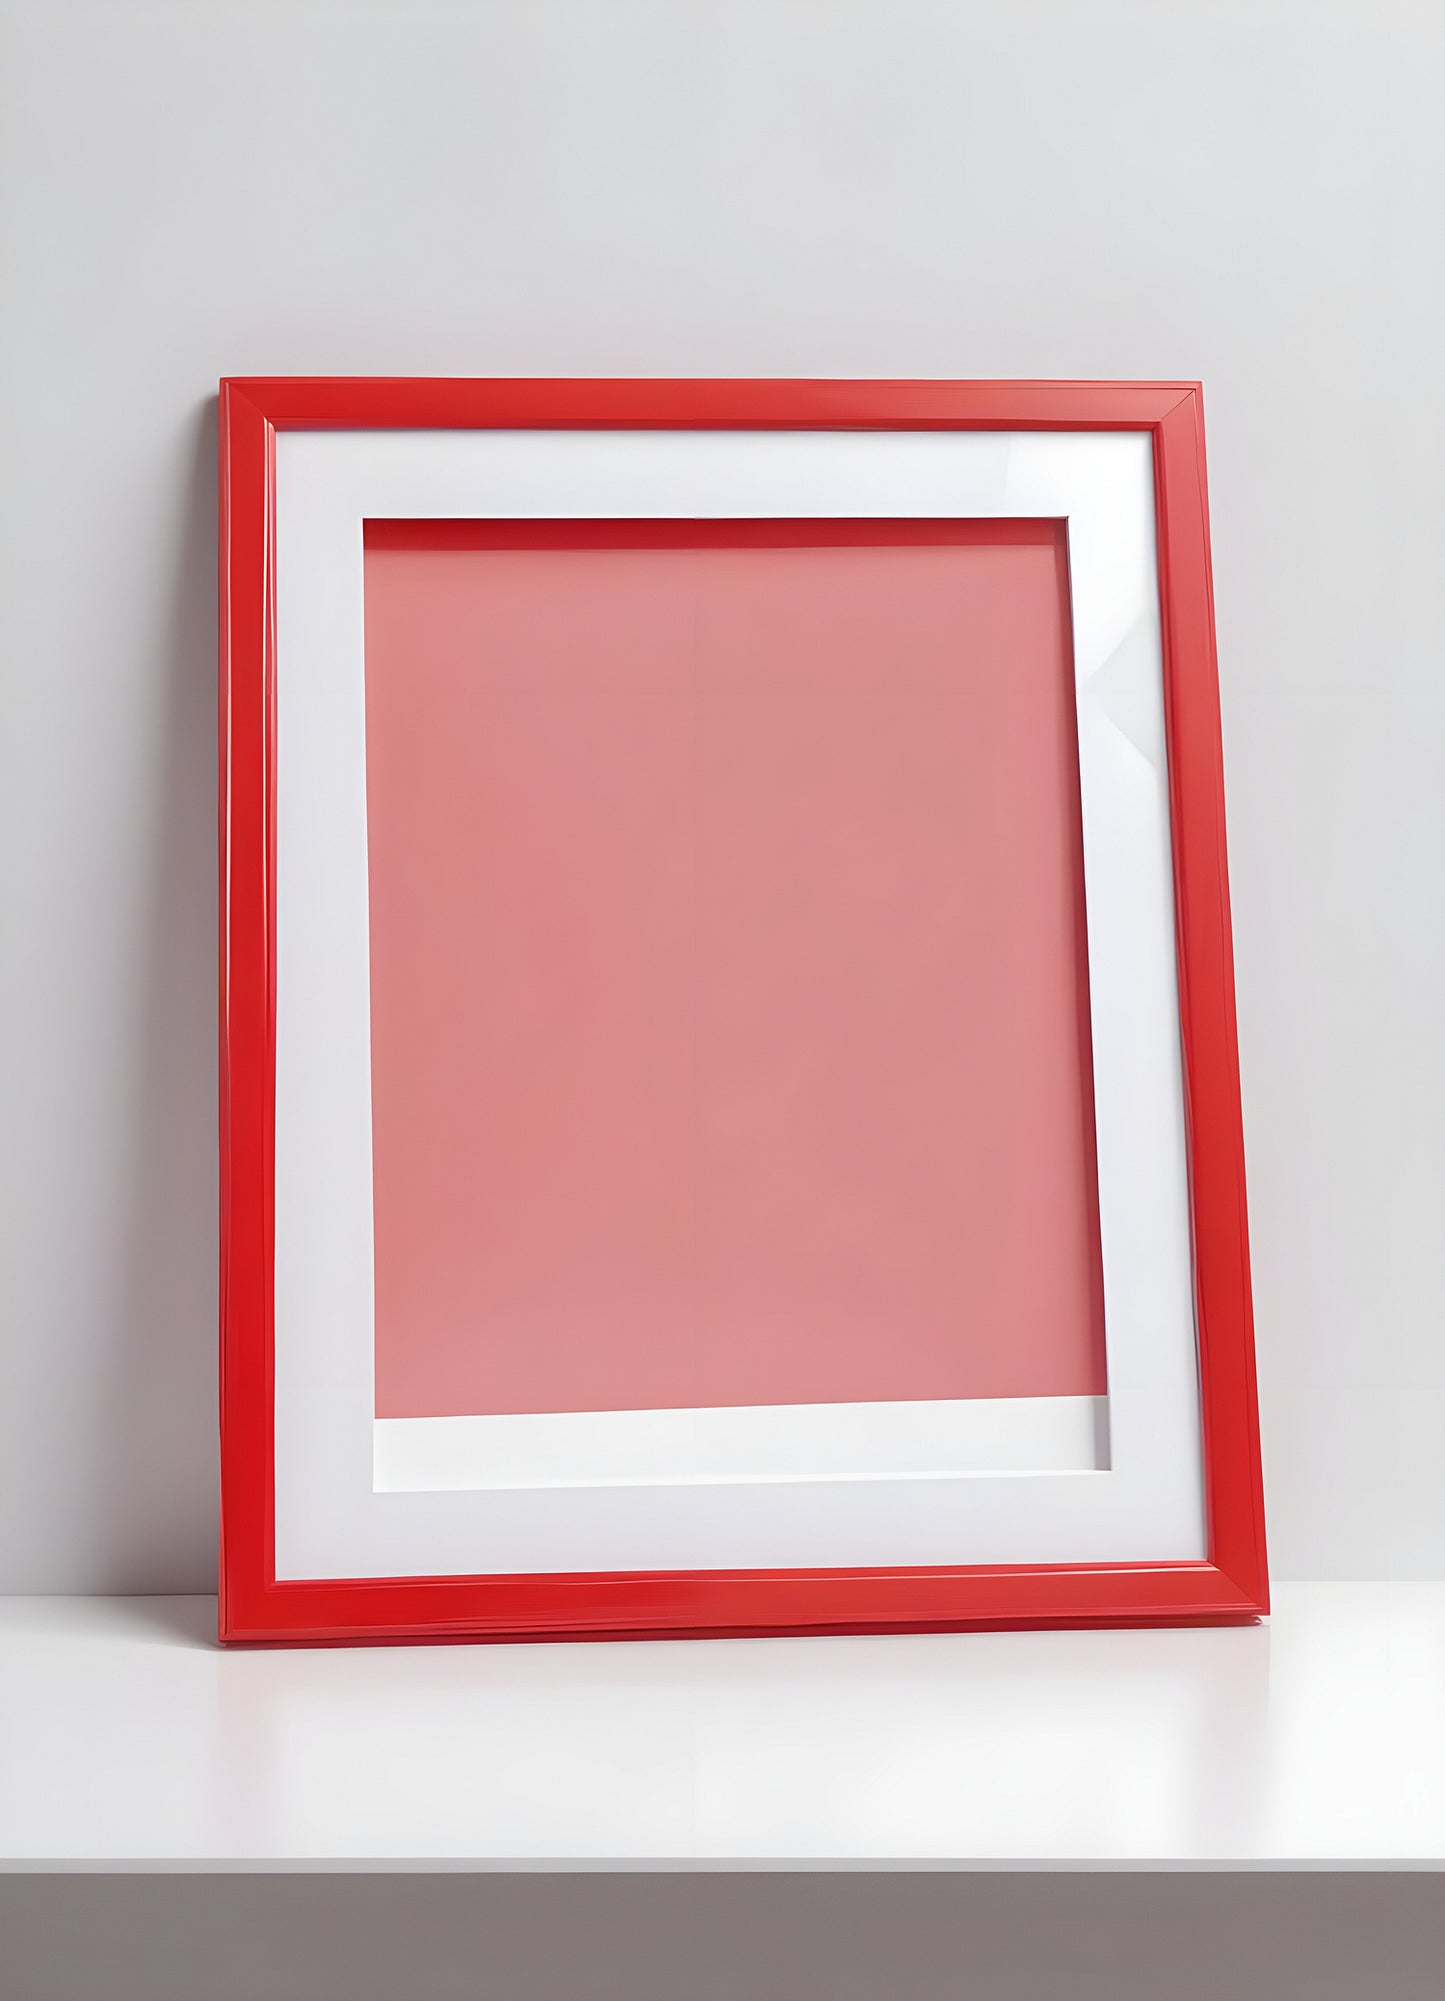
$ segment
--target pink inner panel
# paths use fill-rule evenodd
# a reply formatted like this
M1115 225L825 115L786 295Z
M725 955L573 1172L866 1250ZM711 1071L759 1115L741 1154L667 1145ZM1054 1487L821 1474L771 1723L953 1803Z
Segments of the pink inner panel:
M377 1413L393 1416L1103 1393L1105 1381L1077 761L1064 548L1055 523L368 524L365 564Z

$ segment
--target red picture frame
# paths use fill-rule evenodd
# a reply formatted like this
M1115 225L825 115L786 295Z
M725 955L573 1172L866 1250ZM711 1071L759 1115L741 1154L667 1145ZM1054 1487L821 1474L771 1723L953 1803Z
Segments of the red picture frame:
M221 1469L220 1634L223 1641L283 1643L607 1638L1252 1621L1268 1609L1200 385L1153 383L275 379L224 380L220 392L220 845ZM275 1558L273 1402L275 1016L276 434L284 429L430 429L1133 430L1152 436L1195 1305L1203 1421L1207 1558L1199 1562L519 1575L277 1581Z

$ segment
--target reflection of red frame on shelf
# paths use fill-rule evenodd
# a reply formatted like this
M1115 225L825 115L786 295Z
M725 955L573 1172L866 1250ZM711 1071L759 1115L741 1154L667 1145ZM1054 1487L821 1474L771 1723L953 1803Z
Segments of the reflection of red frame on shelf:
M1223 807L1222 774L1200 391L1192 384L252 379L222 383L220 412L221 925L220 948L222 1522L220 1628L225 1640L291 1642L465 1638L582 1638L1139 1623L1235 1623L1268 1609ZM558 1574L279 1582L275 1579L273 1409L275 430L428 428L1135 429L1153 433L1182 1039L1204 1440L1209 1559L1200 1562L997 1567Z

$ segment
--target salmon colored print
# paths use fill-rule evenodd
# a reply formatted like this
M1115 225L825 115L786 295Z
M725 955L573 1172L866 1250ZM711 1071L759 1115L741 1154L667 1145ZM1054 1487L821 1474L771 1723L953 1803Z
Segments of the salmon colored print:
M1054 523L368 523L365 580L377 1414L382 1417L1103 1393L1105 1380L1077 756L1064 541Z

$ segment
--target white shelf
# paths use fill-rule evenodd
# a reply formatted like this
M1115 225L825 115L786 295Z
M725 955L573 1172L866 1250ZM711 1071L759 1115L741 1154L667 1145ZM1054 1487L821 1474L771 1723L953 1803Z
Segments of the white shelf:
M1247 1629L508 1647L463 1646L260 1652L219 1651L211 1599L0 1599L0 1863L11 1869L209 1871L595 1869L1365 1869L1445 1867L1445 1585L1281 1586L1272 1623Z

